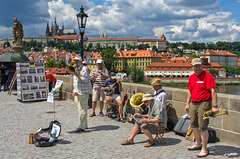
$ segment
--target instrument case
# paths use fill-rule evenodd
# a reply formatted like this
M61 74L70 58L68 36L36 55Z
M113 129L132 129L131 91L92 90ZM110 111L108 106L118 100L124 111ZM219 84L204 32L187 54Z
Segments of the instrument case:
M176 132L174 133L185 137L187 133L190 123L190 119L187 115L187 114L183 116L178 120L178 121L173 130L173 132Z

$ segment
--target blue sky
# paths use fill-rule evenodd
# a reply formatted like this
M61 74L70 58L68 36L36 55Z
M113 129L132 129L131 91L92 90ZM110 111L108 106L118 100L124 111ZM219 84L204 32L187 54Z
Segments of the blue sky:
M0 38L12 37L13 18L16 17L20 20L24 28L24 36L45 36L47 21L51 25L56 16L57 22L61 29L63 22L65 29L74 29L78 32L76 16L80 9L83 4L85 13L89 16L86 29L86 35L90 38L96 38L100 37L101 32L106 33L108 37L128 37L151 38L160 38L163 33L170 42L182 41L190 43L194 41L199 42L236 41L240 41L240 0L37 0L9 0L0 2Z

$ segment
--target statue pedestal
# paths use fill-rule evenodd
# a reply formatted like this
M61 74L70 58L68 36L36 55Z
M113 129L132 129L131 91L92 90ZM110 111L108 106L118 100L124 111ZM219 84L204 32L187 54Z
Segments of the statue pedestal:
M13 46L13 48L14 52L23 53L24 53L24 51L23 46L19 45L15 45L17 46Z

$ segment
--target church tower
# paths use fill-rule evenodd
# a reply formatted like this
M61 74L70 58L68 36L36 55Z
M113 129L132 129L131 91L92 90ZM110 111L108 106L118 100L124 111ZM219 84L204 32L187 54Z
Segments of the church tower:
M105 31L104 38L107 38L107 33Z
M46 32L46 37L51 36L49 25L48 21L47 23Z
M52 27L52 36L57 36L58 35L58 31L59 29L56 21L56 17Z
M103 32L101 32L100 38L104 38Z

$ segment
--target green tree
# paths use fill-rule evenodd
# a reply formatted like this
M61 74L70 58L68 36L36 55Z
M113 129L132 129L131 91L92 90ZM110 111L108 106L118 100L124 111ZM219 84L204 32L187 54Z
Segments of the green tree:
M118 55L117 54L116 50L114 49L106 48L108 49L103 50L100 54L102 58L102 59L104 62L104 64L108 71L111 72L114 70L114 64L116 61Z
M212 67L208 70L209 74L210 72L215 78L217 74L217 71L213 68Z
M57 67L60 68L66 68L67 67L66 60L65 59L61 59L59 63L57 63Z
M4 48L9 47L10 47L10 43L7 41L5 42L4 42L3 46Z
M144 78L144 71L141 69L136 67L136 61L135 59L134 64L131 68L131 75L130 75L133 82L142 82Z
M55 59L50 59L50 60L46 62L46 67L49 68L53 68L57 66Z

